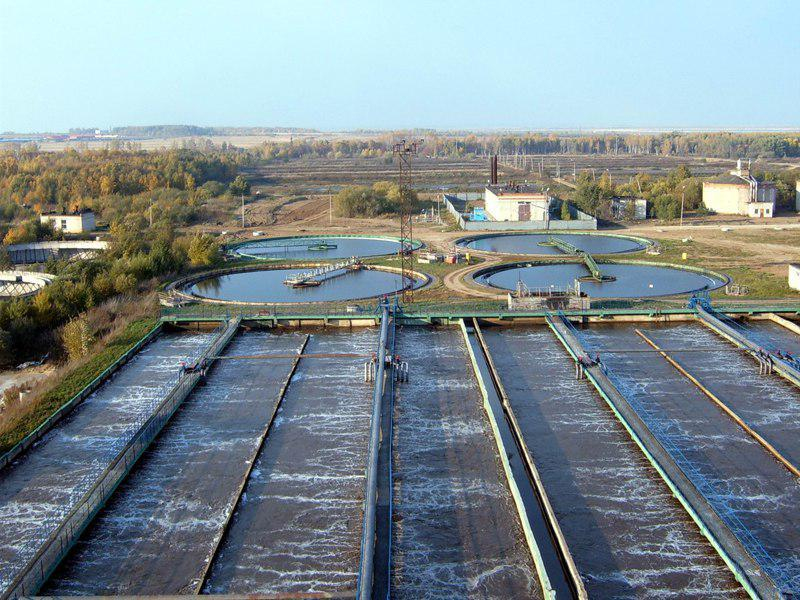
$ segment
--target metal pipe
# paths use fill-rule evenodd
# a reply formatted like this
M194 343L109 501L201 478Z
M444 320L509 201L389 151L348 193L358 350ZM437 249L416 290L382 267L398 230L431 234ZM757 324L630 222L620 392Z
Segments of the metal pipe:
M370 600L372 593L374 570L374 559L376 524L377 485L378 475L378 455L380 440L381 418L381 407L385 375L386 350L389 328L389 306L387 300L382 303L381 326L373 398L373 410L371 418L371 427L366 476L363 525L357 589L357 597L361 600Z

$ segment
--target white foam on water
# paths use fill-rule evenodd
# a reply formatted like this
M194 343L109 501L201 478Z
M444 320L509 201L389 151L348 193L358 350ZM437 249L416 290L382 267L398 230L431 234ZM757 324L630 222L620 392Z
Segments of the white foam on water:
M573 362L547 327L486 329L487 342L573 555L591 597L666 597L725 598L737 596L738 585L630 438L607 405L586 380L575 380Z
M78 406L31 450L25 453L0 475L0 513L5 524L0 530L0 591L9 584L15 573L37 550L41 544L127 442L160 399L163 386L177 374L180 360L190 360L203 350L211 338L210 334L164 334L149 344L128 363L120 368L113 378Z
M701 488L712 505L744 543L759 553L753 539L768 552L770 559L762 562L764 569L778 580L800 581L797 557L800 553L800 484L753 440L665 361L643 361L631 354L602 352L603 348L632 348L644 345L630 328L585 329L582 334L593 350L600 350L602 359L626 386L625 393L635 402L649 408L649 414L643 414L645 421L668 446L672 444L680 448L684 458L692 467L686 473ZM698 326L679 325L644 330L665 347L707 347L724 343ZM744 366L722 368L710 352L708 362L676 353L677 361L692 364L692 370L704 370L704 378L716 377L711 384L716 385L727 378L736 391L739 380L748 381L753 377ZM743 395L737 391L734 396L742 407L753 400L752 388Z
M246 486L246 501L240 505L205 589L207 593L246 593L263 594L340 592L354 589L360 542L365 466L371 410L372 385L363 383L363 358L300 359L279 414ZM313 333L305 352L370 354L377 349L378 330L370 329L353 332Z
M541 593L529 555L522 541L521 531L501 469L478 388L461 334L457 329L402 328L399 333L400 354L411 366L411 380L401 385L395 405L393 566L391 592L392 598L432 598L479 597L483 598L536 597Z

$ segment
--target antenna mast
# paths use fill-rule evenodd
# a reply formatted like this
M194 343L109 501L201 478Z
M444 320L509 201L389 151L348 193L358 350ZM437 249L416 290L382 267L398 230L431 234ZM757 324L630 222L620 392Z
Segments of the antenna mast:
M404 176L410 173L412 157L417 155L418 147L422 140L410 142L402 141L393 145L393 155L398 156L398 181L400 192L400 249L402 293L402 303L407 304L413 302L414 279L413 274L413 208L411 200L411 190L405 185Z

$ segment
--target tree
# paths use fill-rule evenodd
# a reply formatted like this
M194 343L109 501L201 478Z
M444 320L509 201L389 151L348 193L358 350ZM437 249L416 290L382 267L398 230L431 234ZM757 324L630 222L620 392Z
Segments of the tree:
M374 217L385 214L396 214L403 208L410 212L416 212L418 205L418 197L415 191L405 186L401 189L396 183L386 182L376 182L371 188L366 186L353 186L342 189L335 198L338 215L346 217Z
M92 336L89 327L88 322L85 317L79 317L71 320L63 327L61 337L64 348L71 361L87 355L92 342Z
M247 179L241 175L237 175L235 179L230 183L229 190L231 194L236 196L243 195L249 195L250 191L250 185Z
M13 264L10 258L9 254L7 250L4 246L0 246L0 270L5 270L13 268Z
M666 194L656 197L653 201L653 212L658 219L674 219L679 217L680 213L680 201L675 199L673 196Z
M561 220L571 220L572 218L568 202L562 200L561 204L560 215Z
M190 261L193 266L212 266L218 263L220 259L220 252L219 245L213 236L206 234L194 236L190 241L187 254Z

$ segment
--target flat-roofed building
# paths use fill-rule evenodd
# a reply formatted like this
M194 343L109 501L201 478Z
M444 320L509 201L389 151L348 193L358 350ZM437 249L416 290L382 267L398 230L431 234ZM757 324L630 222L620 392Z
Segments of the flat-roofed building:
M491 185L486 187L485 194L485 212L489 218L495 221L548 221L552 199L544 188L532 185Z
M774 217L777 194L777 188L773 182L758 182L750 173L749 168L742 168L742 160L738 160L736 169L727 174L718 177L703 183L703 203L706 208L718 214L730 214L754 217Z
M42 224L50 224L55 230L67 233L84 233L94 231L96 227L95 214L92 210L84 210L70 213L44 213L40 215L40 220Z

